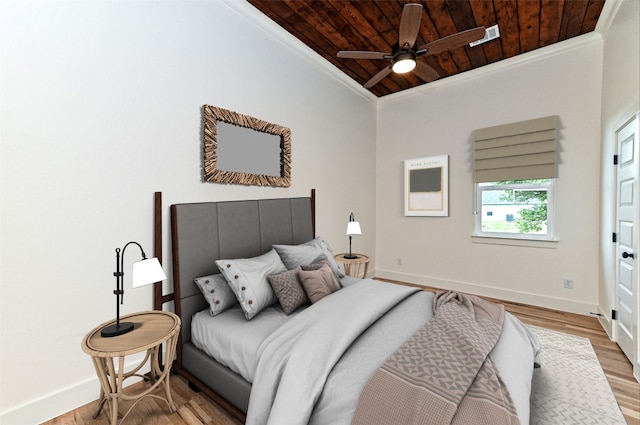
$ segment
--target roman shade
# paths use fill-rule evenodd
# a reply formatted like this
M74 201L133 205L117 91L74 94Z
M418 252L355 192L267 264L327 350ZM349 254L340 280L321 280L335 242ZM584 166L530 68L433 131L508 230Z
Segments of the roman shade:
M476 183L497 181L552 178L557 177L557 116L550 116L541 118L474 130L474 178Z

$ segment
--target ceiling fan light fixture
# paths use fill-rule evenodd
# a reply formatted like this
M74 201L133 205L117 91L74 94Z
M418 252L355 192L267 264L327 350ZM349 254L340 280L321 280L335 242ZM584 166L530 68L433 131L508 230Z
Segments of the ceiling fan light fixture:
M412 54L408 53L402 53L396 57L393 63L392 68L393 72L401 74L406 73L413 70L416 66L416 62L415 58Z

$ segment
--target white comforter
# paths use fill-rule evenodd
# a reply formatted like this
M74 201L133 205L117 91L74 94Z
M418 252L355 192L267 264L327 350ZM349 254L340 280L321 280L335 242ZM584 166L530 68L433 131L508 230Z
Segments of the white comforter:
M259 348L259 360L253 383L246 425L275 425L300 424L327 425L350 424L360 393L377 368L407 339L432 317L433 294L413 288L371 280L364 280L345 287L303 311L295 319L284 324L265 340ZM492 355L516 405L522 424L528 424L530 387L534 357L536 353L535 341L518 320L507 314L503 333Z

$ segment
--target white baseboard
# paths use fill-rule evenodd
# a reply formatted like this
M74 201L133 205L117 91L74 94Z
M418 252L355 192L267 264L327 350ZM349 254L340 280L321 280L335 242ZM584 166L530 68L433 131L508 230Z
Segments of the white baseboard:
M601 314L598 317L599 322L607 334L610 340L616 342L617 335L616 334L616 329L614 325L614 322L611 318L610 312L608 312L599 308L597 312ZM640 382L640 362L634 362L630 359L629 359L632 364L633 368L633 375L638 382Z
M608 337L613 341L615 341L614 337L615 337L614 333L615 331L613 328L613 321L611 320L611 316L609 312L602 310L601 306L598 306L598 314L599 312L598 320L600 324L605 331Z
M574 300L558 298L524 292L486 286L466 282L462 282L396 272L384 270L376 269L375 274L376 277L400 281L425 286L429 286L449 290L454 290L468 293L476 295L483 296L540 307L574 313L584 315L592 315L589 313L597 311L597 306L592 304L574 301Z
M0 413L0 424L5 425L15 425L38 424L54 418L85 405L98 399L100 394L100 383L96 376L45 396L34 400L12 409ZM142 358L132 361L125 366L125 370L129 370L139 364ZM132 377L125 381L127 386L140 381L140 378ZM144 374L150 370L147 364L139 373ZM101 415L105 415L104 411Z
M47 421L95 400L99 397L100 385L97 377L63 389L57 392L27 403L0 414L0 423L4 425L14 425L37 424Z

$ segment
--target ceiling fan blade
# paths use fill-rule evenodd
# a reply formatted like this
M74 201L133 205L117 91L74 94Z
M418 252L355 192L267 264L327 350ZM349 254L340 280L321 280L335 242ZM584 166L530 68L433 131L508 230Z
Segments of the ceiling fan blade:
M426 82L431 82L441 77L438 72L430 66L422 62L418 61L416 63L416 67L413 71L415 75L416 75L421 79Z
M380 71L376 74L368 81L364 84L364 88L369 88L375 85L390 73L391 73L391 67L390 65Z
M423 8L421 4L415 3L406 3L403 8L399 29L399 44L400 48L412 48L415 42L420 28Z
M382 52L364 51L340 51L336 54L338 58L364 59L385 59L385 56L390 55Z
M484 37L485 33L485 27L478 27L476 28L464 31L439 39L421 46L418 50L428 49L425 54L430 55L438 54L448 50L463 46L480 39Z

